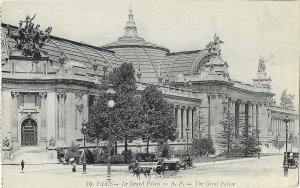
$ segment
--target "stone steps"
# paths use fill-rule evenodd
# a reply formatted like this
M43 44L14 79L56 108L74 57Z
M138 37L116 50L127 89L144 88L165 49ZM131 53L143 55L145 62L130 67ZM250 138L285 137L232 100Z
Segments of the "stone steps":
M56 150L48 150L43 147L44 148L36 147L21 147L21 148L13 152L10 158L1 162L4 164L20 164L23 159L25 163L26 164L41 164L58 163L56 152Z

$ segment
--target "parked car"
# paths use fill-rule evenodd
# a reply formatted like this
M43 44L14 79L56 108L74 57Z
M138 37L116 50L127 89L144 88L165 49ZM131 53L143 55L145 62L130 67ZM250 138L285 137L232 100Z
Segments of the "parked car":
M294 167L298 168L299 160L299 153L295 152L284 152L284 156L283 165L285 164L286 157L287 159L289 169L290 167Z

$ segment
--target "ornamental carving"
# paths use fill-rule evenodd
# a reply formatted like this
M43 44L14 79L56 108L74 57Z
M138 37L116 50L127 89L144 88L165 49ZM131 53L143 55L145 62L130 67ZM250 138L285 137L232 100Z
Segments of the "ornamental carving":
M66 97L66 96L65 92L58 92L57 95L60 99L61 98L65 99Z
M225 43L218 38L220 37L215 34L214 37L214 41L210 42L206 47L206 48L209 52L211 54L220 55L220 50L221 52L220 45L221 44Z
M18 31L12 32L12 31L8 25L7 27L8 31L7 36L12 39L16 41L17 44L15 46L16 49L22 52L23 55L28 57L35 58L35 59L40 58L43 54L47 54L46 52L42 50L43 46L49 41L49 36L52 30L52 27L47 27L44 31L40 29L40 25L38 23L34 28L34 23L31 21L35 18L35 14L31 19L29 15L27 15L25 20L19 22L19 26L17 30ZM25 25L23 28L23 23L25 23Z
M5 137L2 142L3 147L9 147L10 145L10 140L6 137Z
M12 98L15 98L19 96L19 92L11 92Z
M45 92L40 92L39 95L42 99L45 99L47 97L47 93Z
M84 105L83 104L82 95L83 97L82 93L78 93L77 95L76 93L76 105L75 105L77 110L80 112L82 112Z

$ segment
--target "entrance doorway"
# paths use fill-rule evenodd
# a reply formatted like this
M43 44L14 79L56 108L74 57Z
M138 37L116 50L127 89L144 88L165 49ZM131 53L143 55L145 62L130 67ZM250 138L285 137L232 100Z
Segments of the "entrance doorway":
M30 118L23 120L21 127L21 145L24 146L32 146L37 145L37 125L36 121Z

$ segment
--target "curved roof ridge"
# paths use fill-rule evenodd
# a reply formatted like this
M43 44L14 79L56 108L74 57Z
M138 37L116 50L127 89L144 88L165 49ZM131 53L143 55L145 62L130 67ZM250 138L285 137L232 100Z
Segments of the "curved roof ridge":
M92 61L90 59L80 48L73 44L69 42L66 42L66 43L71 45L77 49L83 54L84 54L90 63L92 64Z
M109 62L110 67L113 69L114 68L109 60L102 54L98 51L92 48L89 47L87 47L91 49L105 59L108 64Z
M185 54L179 54L179 55L175 57L169 67L167 72L165 73L168 75L170 71L170 70L175 63L178 58L182 56L188 56Z
M69 61L70 59L70 58L66 52L56 43L52 40L50 39L48 40L51 42L56 46L57 46L57 48L61 50L62 53L66 56Z
M158 73L156 67L153 62L147 51L147 49L146 51L144 47L141 48L144 50L148 57L153 68L155 72L156 78L160 77L158 75Z
M190 66L189 73L191 73L192 72L196 63L196 61L200 55L200 54L204 53L206 49L202 49L204 50L200 50L195 57L193 62L192 63L191 68ZM209 54L205 54L204 57L207 55Z

